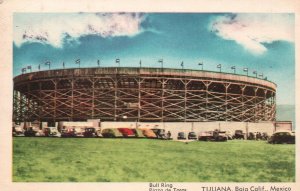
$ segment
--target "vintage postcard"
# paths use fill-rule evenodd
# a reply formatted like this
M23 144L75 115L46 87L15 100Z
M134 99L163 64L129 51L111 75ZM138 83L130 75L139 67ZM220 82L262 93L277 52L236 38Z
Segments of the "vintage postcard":
M1 117L3 124L1 136L1 177L0 186L6 190L124 190L167 191L296 191L298 186L297 155L297 85L298 74L296 41L298 10L295 1L279 2L274 0L273 5L269 2L260 2L260 8L252 1L249 6L231 1L221 3L216 7L217 2L202 3L194 1L180 2L164 1L157 3L133 1L117 2L95 1L65 3L45 1L12 2L1 1L1 43L3 47L1 55L1 106Z

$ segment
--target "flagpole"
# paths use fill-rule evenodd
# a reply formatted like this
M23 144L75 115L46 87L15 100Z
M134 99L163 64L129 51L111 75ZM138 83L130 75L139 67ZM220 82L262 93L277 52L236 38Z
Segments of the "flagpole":
M49 67L49 71L51 67L51 65L50 67L51 63L50 61L46 61L45 65L48 65Z
M26 71L26 68L22 68L21 70L23 75Z
M253 71L253 74L255 74L257 79L257 72L258 71Z
M222 68L221 64L218 64L217 67L218 68L220 69L220 74L221 72L221 66Z
M243 71L246 72L247 72L247 77L248 75L248 68L244 68Z
M29 72L32 72L32 68L30 64L28 67L27 65L27 69L31 71Z
M203 71L203 62L199 62L201 63L198 63L198 65L201 65Z
M75 62L75 64L78 64L80 69L80 59L77 59Z
M163 59L161 59L157 62L161 63L161 67L163 70Z
M118 67L120 67L120 59L118 59L120 58L116 59L116 63L118 63Z
M237 67L233 66L230 68L234 70L234 74L236 74L236 68Z

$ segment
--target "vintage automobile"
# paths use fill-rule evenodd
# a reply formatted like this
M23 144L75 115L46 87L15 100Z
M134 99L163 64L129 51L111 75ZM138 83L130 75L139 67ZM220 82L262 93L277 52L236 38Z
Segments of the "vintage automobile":
M210 141L223 142L228 140L228 138L225 131L220 131L217 129L213 131L205 131L200 133L198 139L198 140L203 141Z
M75 133L75 129L72 127L63 127L63 129L61 131L61 137L67 137L65 138L69 137L67 138L71 137L75 137L76 136Z
M247 137L248 140L255 140L256 138L256 132L249 132L248 136Z
M232 138L235 139L245 139L245 132L244 134L242 130L236 130Z
M126 138L135 137L135 131L134 133L133 129L127 128L118 128L118 130L123 136L124 137Z
M188 135L188 139L191 140L197 140L197 136L195 132L189 132Z
M103 129L102 128L101 133L104 138L118 138L123 137L123 136L118 129L114 128L105 128L107 129Z
M49 127L47 128L45 128L44 132L45 130L45 135L48 134L49 137L61 137L61 135L57 129L56 127ZM47 131L49 132L46 133L46 131ZM49 129L47 130L45 129Z
M144 136L148 138L153 139L157 138L157 136L153 131L153 130L146 128L140 128L142 131Z
M96 132L95 128L89 127L85 128L85 131L83 132L83 136L86 137L93 138L91 137L96 137L97 135L96 136Z
M186 138L185 133L183 132L179 132L177 138L179 140L185 140Z
M214 136L215 141L227 141L228 139L228 134L227 136L226 131L223 131L215 130L213 134Z
M25 130L24 135L27 137L35 137L37 132L34 128L33 130L33 127L29 127Z
M285 144L283 143L290 144L295 144L295 133L291 131L277 131L279 132L275 132L268 140L268 143L277 144Z

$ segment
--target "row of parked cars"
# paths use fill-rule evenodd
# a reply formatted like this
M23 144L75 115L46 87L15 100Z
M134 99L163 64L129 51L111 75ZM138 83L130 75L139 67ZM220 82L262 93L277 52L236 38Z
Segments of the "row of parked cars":
M188 135L188 139L197 139L201 141L225 141L235 139L259 140L263 140L273 144L295 144L295 132L289 131L278 131L274 133L270 136L265 132L249 132L247 136L242 130L236 130L234 134L229 133L231 132L225 131L220 131L217 129L213 131L208 131L200 132L198 139L195 133L196 132L189 132ZM179 132L178 135L178 139L186 139L184 132Z
M237 134L232 135L230 132L226 131L221 131L217 129L213 131L206 131L200 132L198 136L197 136L195 132L189 132L187 138L188 139L197 139L201 141L224 141L231 140L235 138L242 138ZM182 140L182 139L186 139L186 137L184 132L179 132L178 135L177 139Z
M135 129L127 128L108 128L100 130L96 130L96 128L90 127L64 127L59 131L54 127L43 128L43 130L36 129L32 127L29 127L24 130L19 128L13 128L13 136L40 137L62 137L66 138L71 137L92 137L115 138L131 138L129 137L136 138L152 138L167 139L171 139L171 132L165 133L165 129L155 129L139 128Z
M26 128L25 130L19 127L13 129L13 136L40 137L92 137L115 138L148 138L169 140L173 138L170 131L167 132L163 129L133 128L109 128L98 130L92 127L63 127L59 132L56 127L47 127L42 130L31 127ZM295 143L295 133L290 131L281 131L275 132L271 137L266 133L256 132L252 132L248 133L248 137L242 130L236 130L233 134L227 131L221 131L217 129L213 131L205 131L201 132L197 135L194 131L186 133L184 132L178 132L177 137L178 140L188 140L211 141L216 141L221 142L234 139L262 140L267 140L269 143L278 144L286 143L293 144Z

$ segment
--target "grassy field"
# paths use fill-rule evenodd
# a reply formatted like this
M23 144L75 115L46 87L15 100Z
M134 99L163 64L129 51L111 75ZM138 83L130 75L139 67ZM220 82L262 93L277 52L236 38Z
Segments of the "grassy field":
M18 137L13 139L13 181L16 182L153 182L157 181L178 182L295 182L295 145L272 145L262 141L239 141L237 140L225 142L203 142L197 141L186 144L182 142L144 139L101 139L93 138L89 139L79 138L40 138Z

